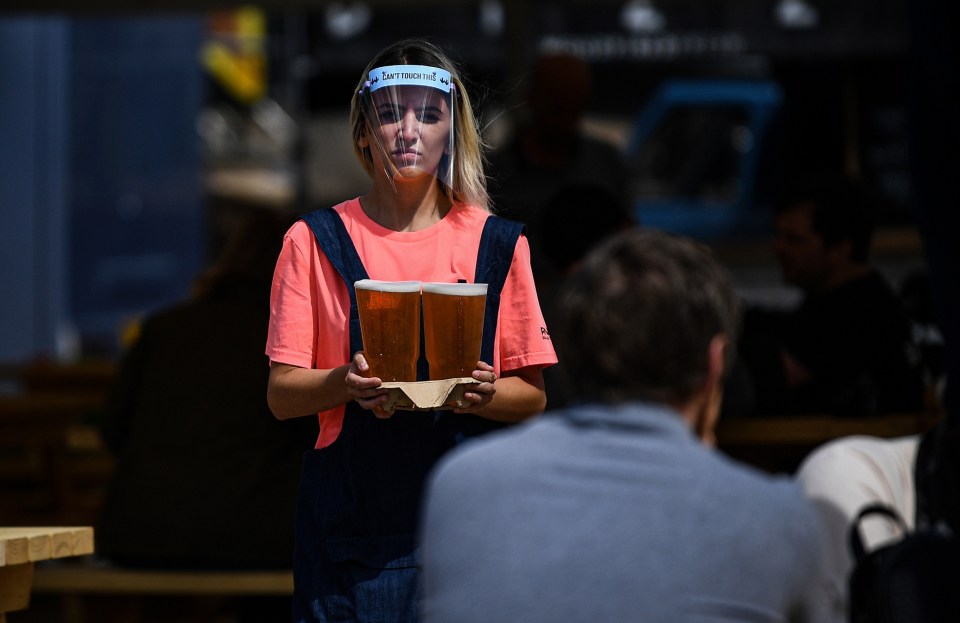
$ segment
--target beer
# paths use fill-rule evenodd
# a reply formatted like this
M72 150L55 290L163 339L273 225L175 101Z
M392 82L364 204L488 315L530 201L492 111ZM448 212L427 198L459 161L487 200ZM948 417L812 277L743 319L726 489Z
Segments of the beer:
M419 354L420 330L420 282L392 282L366 279L355 282L355 287L364 353L370 368L370 377L379 377L383 382L400 381L417 381L417 361Z
M480 355L485 307L487 284L445 283L423 283L423 305L426 354L432 380L465 377L469 377L476 368Z

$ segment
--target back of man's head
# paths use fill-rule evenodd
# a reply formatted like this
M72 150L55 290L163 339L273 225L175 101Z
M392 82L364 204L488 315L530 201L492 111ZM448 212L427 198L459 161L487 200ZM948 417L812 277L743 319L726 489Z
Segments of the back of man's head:
M611 402L646 400L672 404L684 403L699 390L707 375L710 343L718 335L727 336L726 369L730 369L738 324L738 301L727 275L706 247L688 239L653 230L633 230L617 235L589 254L579 269L565 282L560 295L558 315L553 332L574 394L578 399Z

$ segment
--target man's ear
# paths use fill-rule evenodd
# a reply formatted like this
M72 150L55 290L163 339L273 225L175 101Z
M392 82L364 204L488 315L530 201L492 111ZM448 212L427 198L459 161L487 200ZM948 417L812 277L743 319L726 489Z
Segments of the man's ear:
M711 339L708 349L707 371L704 379L703 390L705 401L694 425L697 434L705 444L712 447L716 444L715 429L719 416L722 403L726 355L728 344L728 337L722 334L718 334Z
M729 340L725 334L717 334L711 340L708 349L708 358L707 381L722 386L725 373L726 361L726 356Z

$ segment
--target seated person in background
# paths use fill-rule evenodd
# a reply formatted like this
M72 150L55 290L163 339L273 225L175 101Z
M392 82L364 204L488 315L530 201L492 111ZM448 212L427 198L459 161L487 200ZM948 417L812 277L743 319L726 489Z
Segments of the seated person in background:
M848 621L850 576L855 566L850 544L850 530L860 511L868 506L879 504L889 507L902 518L908 531L933 527L957 536L960 522L960 431L948 416L924 434L891 439L860 436L842 438L824 444L806 458L797 472L797 479L806 494L816 505L827 534L827 543L816 606L824 623L844 623ZM867 518L861 524L859 533L868 552L904 537L895 522L882 518ZM940 590L955 591L955 586L937 586L934 581L924 587L933 593L917 592L918 599L931 599L945 603ZM906 599L914 593L909 590L899 598ZM939 621L945 619L932 617L924 620ZM924 558L924 566L934 562ZM959 603L954 599L952 607L956 609ZM917 569L917 578L924 572ZM949 620L957 620L955 613Z
M726 370L731 361L737 326L737 300L727 276L704 246L662 232L637 230L615 236L591 253L562 289L554 333L577 404L469 444L445 456L430 478L421 528L423 620L427 622L518 621L526 622L819 620L805 605L818 568L822 534L815 510L795 484L736 463L710 448Z
M195 281L195 297L147 317L135 342L123 358L101 425L103 439L119 459L115 479L108 493L96 531L98 553L118 563L139 566L195 568L290 568L292 563L295 498L302 452L311 447L317 434L315 421L276 421L265 403L269 367L262 354L268 317L272 271L289 219L264 211L254 212L227 244L218 262Z
M919 435L887 440L862 435L832 441L819 447L806 458L797 472L797 478L808 497L816 504L827 534L828 545L825 550L824 565L827 572L821 575L822 584L819 588L820 611L824 614L823 623L842 623L847 621L849 576L854 566L849 539L850 526L862 508L875 503L883 503L898 511L909 529L914 529L915 494L913 474L919 441ZM866 547L871 550L901 536L896 525L890 521L872 519L864 522L861 533Z
M746 314L740 354L754 381L757 412L767 414L812 412L854 416L919 410L922 406L923 392L920 371L910 338L908 321L901 301L886 280L869 263L874 201L862 186L847 178L830 178L806 187L786 200L777 212L774 250L785 281L802 289L804 297L799 307L787 314L752 310Z
M592 89L589 66L582 60L570 54L546 54L537 59L530 75L521 119L509 140L490 154L489 187L497 214L527 224L535 275L538 271L540 222L549 216L546 205L557 192L571 185L591 185L601 187L616 199L616 205L626 210L627 170L623 155L617 146L584 133L581 124Z

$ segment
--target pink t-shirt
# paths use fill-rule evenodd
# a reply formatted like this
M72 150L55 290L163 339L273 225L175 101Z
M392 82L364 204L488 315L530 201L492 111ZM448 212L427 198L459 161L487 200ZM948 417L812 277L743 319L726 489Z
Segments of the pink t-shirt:
M321 251L311 230L305 222L299 221L288 231L277 263L271 294L271 312L266 351L271 361L305 368L330 369L349 363L349 295L345 283ZM397 232L378 225L363 212L358 198L335 206L371 279L399 281L412 280L442 282L473 281L480 238L488 212L471 206L456 204L440 222L424 230L413 232ZM546 367L558 362L538 302L531 268L528 242L522 235L516 246L511 266L502 291L492 364L498 376L528 366ZM320 432L316 448L326 447L336 439L342 427L344 405L319 413Z

